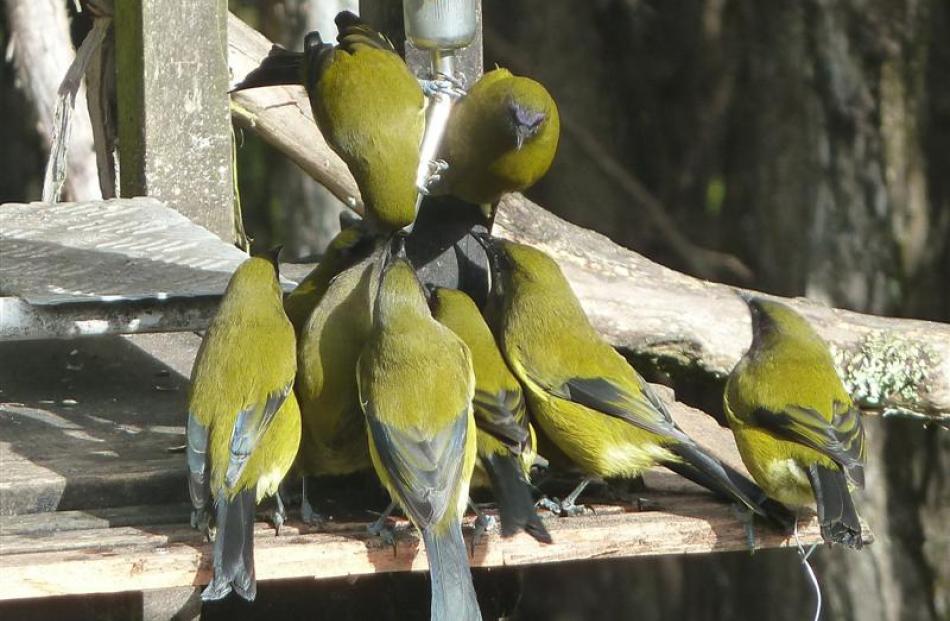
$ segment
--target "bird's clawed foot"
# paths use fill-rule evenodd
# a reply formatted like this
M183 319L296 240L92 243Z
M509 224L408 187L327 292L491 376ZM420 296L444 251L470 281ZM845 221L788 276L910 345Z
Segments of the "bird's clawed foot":
M204 509L196 509L192 511L191 518L191 526L203 534L208 542L213 541L214 537L214 530L211 524L211 518L209 513Z
M270 513L270 521L274 527L276 536L279 536L281 528L286 521L286 511L282 501L280 491L275 494L276 506Z
M374 523L367 527L367 530L370 535L379 539L384 545L392 548L394 557L396 556L397 550L395 532L395 526L388 522L388 515L384 514Z
M427 161L426 168L427 166L426 176L421 189L422 193L428 195L435 189L442 179L442 174L449 168L449 164L445 160L439 159L436 159Z
M580 504L576 504L574 500L569 497L562 500L554 498L543 497L536 502L536 507L546 509L555 515L562 517L575 517L587 514L595 514L595 510L591 506Z
M367 527L367 530L370 535L381 540L384 545L391 546L393 551L394 558L397 552L395 533L395 526L388 523L388 518L396 506L396 502L391 502L387 508L374 523Z
M318 528L322 528L326 524L327 520L325 516L315 511L310 503L305 501L301 505L301 517L303 522L311 526Z
M739 520L743 525L745 533L747 546L751 554L754 554L756 549L756 537L754 519L754 513L748 508L735 503L733 510Z
M430 98L440 94L444 94L455 99L463 97L466 93L462 81L454 77L439 74L431 78L423 79L419 80L420 86L426 96Z
M474 530L471 542L470 553L473 557L475 549L486 534L494 531L497 527L497 519L493 516L484 513L473 501L469 500L469 508L475 513L476 517L474 524Z
M313 507L309 501L307 477L305 475L302 479L301 512L301 517L303 522L314 527L321 528L327 523L327 518L323 515L315 511Z

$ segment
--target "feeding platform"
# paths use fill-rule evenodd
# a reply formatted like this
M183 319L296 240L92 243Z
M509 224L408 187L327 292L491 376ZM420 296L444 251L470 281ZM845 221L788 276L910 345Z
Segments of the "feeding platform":
M156 335L108 336L70 340L7 341L0 344L0 456L0 599L11 599L202 586L210 579L212 548L189 524L185 456L173 448L183 445L188 374L201 339L192 333ZM732 507L671 473L657 469L646 474L645 511L632 504L595 504L593 515L564 519L542 513L555 543L545 546L522 534L505 541L492 532L473 547L472 567L502 567L596 559L704 553L747 549L745 532ZM381 505L320 506L332 518L323 530L302 524L294 509L278 537L263 519L257 526L255 546L257 577L262 581L299 577L323 578L425 569L425 557L418 538L402 520L395 550L368 536L366 529ZM673 414L685 429L733 465L738 461L730 433L704 414L676 404ZM795 543L761 525L757 530L757 547L789 546ZM808 544L819 540L814 518L800 524L801 541ZM471 518L467 519L466 537L471 541Z

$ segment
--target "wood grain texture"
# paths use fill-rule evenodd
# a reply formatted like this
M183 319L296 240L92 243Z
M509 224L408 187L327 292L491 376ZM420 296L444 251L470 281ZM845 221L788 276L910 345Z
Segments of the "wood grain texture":
M0 532L0 599L167 588L206 584L210 578L211 548L196 531L185 525L125 526L86 529L74 528L76 516L52 513L40 531L29 533L3 528ZM544 518L555 543L546 546L523 534L504 541L494 532L473 546L472 567L504 567L583 560L746 550L745 531L730 506L696 495L659 495L662 511L628 512L616 506L594 506L597 515L566 519ZM330 532L318 532L294 520L284 526L279 537L264 523L257 524L255 547L256 572L259 580L310 577L317 579L386 572L427 570L425 556L417 535L403 519L397 523L396 549L367 535L365 523L339 525ZM761 526L757 532L757 547L785 547L795 543ZM798 530L805 545L819 540L817 524L813 519L803 521ZM15 518L3 517L0 521L4 525ZM470 542L470 523L464 529Z
M153 0L117 3L114 26L115 30L121 196L152 196L162 200L229 243L235 240L234 222L231 127L227 95L226 1L208 0L184 10L180 4Z

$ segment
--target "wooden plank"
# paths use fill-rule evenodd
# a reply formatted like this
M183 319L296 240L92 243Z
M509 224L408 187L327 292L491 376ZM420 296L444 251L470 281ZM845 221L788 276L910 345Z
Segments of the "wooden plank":
M78 530L48 528L35 538L21 534L0 536L0 599L11 599L70 594L113 592L202 585L210 579L211 547L196 531L182 525ZM706 495L659 495L664 511L628 512L616 507L596 506L597 515L565 519L547 517L545 521L556 543L541 545L525 534L504 541L494 532L476 544L470 560L473 567L500 567L598 559L747 550L744 529L729 505L712 500ZM319 532L298 522L287 523L278 538L266 524L257 524L255 548L256 572L259 580L310 577L318 579L384 572L424 571L427 566L418 536L405 521L398 522L396 550L367 535L364 524L353 524L331 533ZM786 547L795 543L765 528L758 528L758 547ZM808 544L819 540L815 519L804 520L799 527L801 542ZM466 523L466 537L471 538L471 523Z
M200 340L195 334L185 333L132 342L122 337L93 338L76 341L29 341L0 344L0 444L0 514L6 515L63 509L80 509L187 500L184 454L169 453L168 447L184 444L185 402L189 369Z
M4 258L0 265L0 294L17 296L35 305L83 301L112 301L222 294L232 272L247 256L160 201L149 197L115 200L56 204L7 204L0 206L0 252Z
M115 32L116 39L121 192L123 196L155 196L228 242L234 240L233 184L226 37L227 4L225 0L209 0L191 5L185 11L179 3L160 0L136 0L116 3Z
M59 338L96 335L203 330L208 325L233 271L247 256L155 198L138 198L79 203L43 204L5 204L0 207L0 340ZM294 284L283 278L286 290Z

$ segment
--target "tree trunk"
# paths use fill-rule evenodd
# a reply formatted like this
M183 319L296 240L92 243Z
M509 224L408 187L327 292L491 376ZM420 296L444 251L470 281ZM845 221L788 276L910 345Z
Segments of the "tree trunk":
M604 2L564 5L536 0L516 4L485 0L486 58L540 79L552 90L561 110L564 133L554 169L531 194L551 210L674 267L697 272L639 201L596 165L598 159L613 158L641 181L691 243L734 254L752 269L754 287L784 295L804 295L856 310L947 320L950 316L950 180L950 67L948 7L939 1L835 2L763 3L752 0L696 0L684 2ZM870 450L868 489L857 501L878 539L864 551L820 550L817 564L829 618L870 620L933 619L950 616L950 551L945 534L950 518L950 437L911 421L867 420ZM526 577L524 611L526 617L579 613L588 598L616 611L637 609L638 618L804 619L813 605L794 555L778 553L750 561L723 558L551 569ZM532 583L553 572L571 586L555 595L531 596ZM585 131L598 150L586 149L577 136Z

